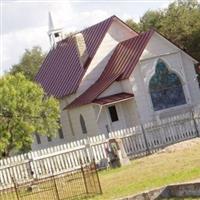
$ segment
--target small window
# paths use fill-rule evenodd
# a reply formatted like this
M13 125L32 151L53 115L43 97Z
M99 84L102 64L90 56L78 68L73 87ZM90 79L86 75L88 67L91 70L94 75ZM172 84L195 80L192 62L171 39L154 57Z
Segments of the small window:
M61 121L59 118L58 122L59 126L60 126L58 130L58 135L60 139L64 139L64 135L62 130Z
M118 121L119 119L118 118L117 111L115 106L112 106L108 107L108 108L110 116L112 122Z
M51 142L52 141L52 137L51 136L47 136L48 143L49 142Z
M37 133L35 133L37 144L41 144L41 139L39 134Z
M59 37L59 33L54 33L55 37Z
M82 115L80 115L80 121L82 132L83 134L87 134L87 130L86 126L85 121Z
M59 137L60 139L64 139L64 136L61 126L58 131Z

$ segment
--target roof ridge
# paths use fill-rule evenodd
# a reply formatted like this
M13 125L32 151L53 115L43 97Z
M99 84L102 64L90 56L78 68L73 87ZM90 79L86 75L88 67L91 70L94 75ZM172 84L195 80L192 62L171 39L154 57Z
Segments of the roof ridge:
M57 43L59 43L68 39L75 36L76 35L85 31L88 29L89 29L100 24L115 18L121 22L133 31L137 33L138 34L137 36L141 34L139 33L131 28L132 27L127 26L129 25L127 24L118 17L115 15L113 15L97 23L87 27L74 33L73 33L67 37L62 40Z
M63 42L66 40L71 38L78 34L83 32L93 27L105 22L110 20L116 17L117 19L118 17L114 15L113 15L112 16L101 21L97 23L90 26L84 28L78 31L76 31L70 35L58 42L58 43Z
M70 95L76 92L83 77L87 69L82 67L79 61L78 56L77 48L75 44L75 41L73 37L68 37L63 40L59 42L56 48L52 48L49 52L41 66L36 76L35 80L41 84L46 93L50 94L57 98L61 98L67 95ZM84 37L85 41L88 51L88 55L92 58L94 57L108 29L112 23L115 16L109 18L81 31Z

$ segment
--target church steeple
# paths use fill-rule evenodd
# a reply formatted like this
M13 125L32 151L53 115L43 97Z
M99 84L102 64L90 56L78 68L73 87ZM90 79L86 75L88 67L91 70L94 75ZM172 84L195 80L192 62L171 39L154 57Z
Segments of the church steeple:
M49 12L49 31L54 30L54 26L51 12Z
M63 39L63 37L62 28L55 28L54 25L52 15L50 11L49 13L49 24L48 22L49 28L48 34L49 38L51 47L55 47L57 42Z

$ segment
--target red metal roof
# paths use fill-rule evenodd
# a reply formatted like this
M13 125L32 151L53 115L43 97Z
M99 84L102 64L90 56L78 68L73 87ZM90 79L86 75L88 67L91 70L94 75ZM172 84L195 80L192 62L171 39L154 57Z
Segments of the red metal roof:
M134 95L129 93L118 93L120 94L116 94L109 96L97 99L94 100L93 103L100 104L100 105L104 105L112 103L123 100L126 100L134 97Z
M72 108L77 106L84 105L90 103L95 99L106 89L115 81L123 80L129 78L139 60L139 59L154 31L152 30L149 31L141 34L118 44L108 63L103 72L97 81L82 94L71 103L67 108Z
M77 89L87 69L87 67L84 69L80 63L75 41L74 37L68 37L57 44L56 48L51 49L44 61L36 77L36 81L40 83L46 93L54 96L58 98L61 98L67 95L74 93ZM87 50L91 61L94 56L106 33L111 24L113 19L116 16L113 16L97 24L83 30L79 33L82 33L85 40Z

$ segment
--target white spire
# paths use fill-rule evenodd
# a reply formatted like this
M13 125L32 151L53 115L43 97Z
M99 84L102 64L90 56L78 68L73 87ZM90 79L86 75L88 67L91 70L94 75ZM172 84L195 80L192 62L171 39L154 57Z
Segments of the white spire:
M51 31L55 29L54 26L51 12L49 12L49 31Z
M49 26L48 34L50 41L50 43L51 47L55 47L57 42L63 39L63 37L62 28L55 28L54 25L51 12L50 11L48 16L49 18L48 26Z

